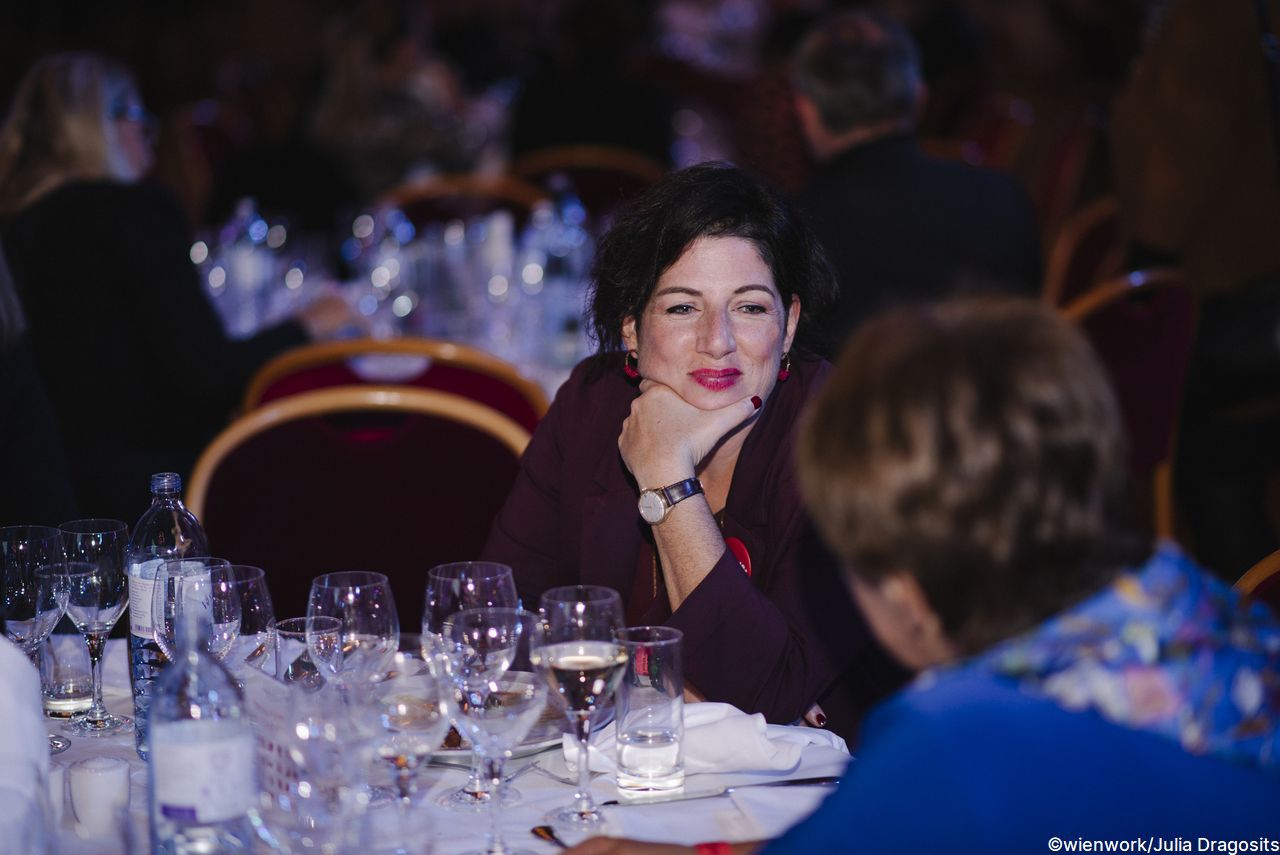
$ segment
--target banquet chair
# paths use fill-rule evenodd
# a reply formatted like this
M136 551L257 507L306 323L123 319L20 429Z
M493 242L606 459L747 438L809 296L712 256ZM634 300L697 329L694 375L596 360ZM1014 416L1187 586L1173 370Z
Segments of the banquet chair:
M1173 482L1173 461L1184 387L1189 368L1197 320L1197 303L1181 270L1165 268L1137 271L1105 279L1061 308L1062 316L1078 324L1089 339L1113 382L1129 440L1131 470L1139 520L1146 523L1156 536L1175 538L1175 508Z
M1253 599L1266 603L1280 613L1280 550L1276 550L1259 561L1243 575L1233 586L1239 592Z
M1047 258L1042 298L1050 306L1062 306L1079 296L1095 283L1122 271L1124 248L1120 230L1118 202L1114 196L1107 196L1081 208L1066 220L1055 236Z
M531 433L548 408L547 396L535 382L519 374L514 366L479 349L462 344L434 339L403 337L391 339L358 339L309 344L287 351L264 364L251 379L241 406L246 413L268 402L305 391L334 386L374 383L430 388L472 399L500 411Z
M500 210L510 211L518 223L525 222L534 208L548 197L540 188L513 176L497 175L447 174L409 182L392 189L380 200L381 204L400 209L416 227L428 223L470 219L487 215Z
M426 572L434 564L478 558L492 522L516 478L520 456L530 437L525 429L490 407L443 392L402 387L348 386L306 392L269 403L231 423L200 455L189 481L186 504L204 523L212 552L223 558L265 568L278 618L304 615L311 579L327 571L372 570L389 575L403 627L419 624Z
M516 177L547 188L555 175L564 175L569 179L576 194L598 226L607 220L610 214L627 200L662 180L668 172L666 168L646 155L621 147L598 145L567 145L545 148L530 152L516 159L510 170Z

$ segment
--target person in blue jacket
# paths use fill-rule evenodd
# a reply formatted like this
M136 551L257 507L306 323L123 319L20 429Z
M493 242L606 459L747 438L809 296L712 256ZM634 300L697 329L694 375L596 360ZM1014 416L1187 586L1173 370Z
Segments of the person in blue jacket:
M843 784L812 815L763 848L765 852L1005 852L1114 851L1280 851L1280 621L1266 606L1244 600L1166 543L1154 549L1131 535L1123 522L1125 463L1120 417L1103 371L1082 335L1046 306L1008 298L913 305L874 320L851 340L810 412L797 449L804 497L823 535L843 562L848 585L879 641L919 675L913 683L870 713ZM580 848L585 853L632 851L629 844L599 840ZM703 844L701 852L754 851L762 844Z

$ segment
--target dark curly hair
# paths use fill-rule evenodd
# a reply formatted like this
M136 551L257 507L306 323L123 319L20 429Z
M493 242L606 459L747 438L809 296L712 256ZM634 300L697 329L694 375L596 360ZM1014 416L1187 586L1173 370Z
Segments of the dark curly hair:
M1120 413L1103 369L1085 338L1051 309L1029 300L969 298L903 307L869 321L850 340L807 416L798 447L798 469L805 499L823 535L850 572L872 583L899 572L915 577L952 643L968 654L1034 626L1105 585L1118 570L1144 561L1150 549L1127 525L1125 439Z
M626 318L640 319L661 275L672 266L698 237L738 237L751 241L770 270L785 307L790 307L792 295L799 295L802 310L791 352L798 356L825 355L826 348L817 319L824 317L837 298L836 280L820 244L782 195L731 164L707 163L679 170L637 198L622 212L599 246L592 273L589 319L600 356L623 349L621 331Z

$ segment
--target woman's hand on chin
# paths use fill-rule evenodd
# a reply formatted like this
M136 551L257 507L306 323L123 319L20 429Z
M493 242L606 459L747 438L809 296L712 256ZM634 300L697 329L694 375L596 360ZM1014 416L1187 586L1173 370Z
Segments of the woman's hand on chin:
M755 415L759 408L759 397L749 396L715 410L702 410L688 403L670 387L646 378L640 384L641 395L633 402L619 438L619 448L625 463L642 489L666 486L694 476L697 467L726 435Z

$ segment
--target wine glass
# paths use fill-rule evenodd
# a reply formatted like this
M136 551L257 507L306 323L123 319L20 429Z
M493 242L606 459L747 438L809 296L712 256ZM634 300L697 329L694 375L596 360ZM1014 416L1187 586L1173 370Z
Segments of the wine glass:
M360 775L357 759L348 742L351 726L345 704L334 688L321 683L319 690L311 690L296 684L292 686L283 710L285 758L289 764L284 793L263 794L259 801L259 811L266 829L278 844L279 851L330 853L347 852L353 848L351 833L362 810L361 787L356 785Z
M67 559L67 588L66 613L85 638L88 648L92 672L93 702L86 712L73 718L66 726L75 733L96 736L130 731L133 726L132 718L108 713L102 699L102 660L107 637L128 603L127 575L125 565L128 537L125 522L107 519L86 519L63 523L60 527Z
M505 762L546 710L547 686L531 672L512 669L521 665L528 667L530 632L540 619L530 612L505 608L464 610L455 616L450 635L453 643L445 657L449 673L447 698L450 715L473 745L491 793L500 793ZM500 827L501 799L489 798L490 828L486 853L511 853L502 839Z
M353 709L352 717L361 736L372 745L375 756L388 763L394 772L401 837L406 846L421 829L411 832L409 825L411 805L419 770L439 746L449 726L449 718L445 703L447 676L436 677L438 668L428 660L434 654L424 651L420 635L407 633L400 636L397 649L390 655L385 670L372 675L360 691L349 693Z
M552 823L583 831L598 830L604 821L589 792L590 775L588 746L595 714L607 704L623 675L628 656L614 634L623 624L622 600L616 591L602 586L568 586L549 589L541 598L542 620L534 627L531 654L532 661L569 717L578 743L577 761L578 783L573 806L549 814Z
M518 608L519 600L511 568L507 565L493 562L466 561L438 565L429 570L424 602L422 631L424 642L436 643L447 635L454 615L461 610L488 607ZM491 796L481 775L479 757L473 753L470 773L465 784L438 797L435 803L452 810L481 811ZM500 798L512 803L521 797L513 787L504 787Z
M371 676L385 670L387 658L398 648L399 621L389 580L384 574L361 571L348 571L324 574L313 579L309 596L307 617L326 616L338 618L342 623L340 656L333 659L339 666L336 676L339 688L355 683L366 683Z
M207 651L218 660L225 659L239 636L241 621L241 598L235 586L229 563L222 559L202 557L163 560L157 569L152 594L152 624L155 641L168 661L173 661L178 653L178 639L184 610L193 609L201 622L201 637Z
M4 619L5 635L28 655L39 670L39 648L62 616L65 606L64 554L61 533L58 529L42 526L12 526L0 528L0 614ZM61 753L71 746L65 737L49 733L48 738L50 754Z
M55 528L40 526L13 526L0 529L0 615L5 619L5 635L27 654L38 668L37 649L60 619L64 602L58 598L65 559L61 532Z
M227 568L233 588L240 600L240 620L239 635L232 647L232 652L227 660L233 673L237 675L247 666L258 667L268 659L272 650L271 629L274 622L274 614L272 601L263 570L257 567L233 564Z

